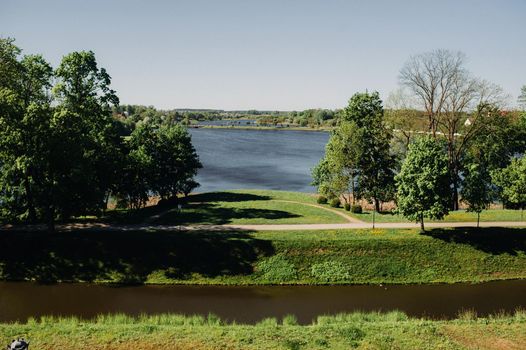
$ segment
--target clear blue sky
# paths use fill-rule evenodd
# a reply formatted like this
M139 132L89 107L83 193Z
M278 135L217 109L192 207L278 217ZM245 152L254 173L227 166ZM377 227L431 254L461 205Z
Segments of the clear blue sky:
M379 91L385 99L389 92L397 87L399 70L410 55L438 48L464 51L468 58L468 68L477 75L501 85L515 100L522 85L526 84L526 0L424 0L416 1L259 0L191 0L185 1L81 0L0 0L0 36L14 37L26 53L43 53L55 66L64 54L76 50L94 50L100 64L108 70L122 103L153 105L160 108L196 108L298 110L309 108L340 108L353 93L367 89Z

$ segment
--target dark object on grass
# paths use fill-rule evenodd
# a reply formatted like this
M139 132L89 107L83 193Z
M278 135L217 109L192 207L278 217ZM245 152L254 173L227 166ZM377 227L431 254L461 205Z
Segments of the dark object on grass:
M8 350L25 350L29 349L29 341L27 341L23 338L18 338L17 340L13 340L7 347Z
M319 196L317 199L317 203L322 204L327 204L328 200L327 199L325 196Z
M330 206L336 208L340 207L340 205L341 203L339 198L332 198L330 202Z
M361 205L352 205L351 210L352 214L353 213L361 214L363 211L363 209Z
M345 203L344 206L344 208L346 211L350 211L351 207L352 206L348 203Z

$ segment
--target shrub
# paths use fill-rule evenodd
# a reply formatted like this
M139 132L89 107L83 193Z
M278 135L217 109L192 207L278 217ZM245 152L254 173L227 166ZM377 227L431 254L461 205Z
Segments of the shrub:
M339 198L332 198L330 202L330 206L336 208L340 207L340 203L341 205Z
M317 201L318 204L327 204L328 201L326 197L324 196L318 196Z
M350 211L351 207L352 206L348 203L345 203L344 206L344 208L346 211Z
M361 214L363 211L363 209L361 205L352 205L351 210L352 214L353 213Z
M272 282L280 283L289 281L297 278L297 271L293 264L286 259L283 255L275 255L258 263L257 267L259 271L263 274L266 279Z
M336 261L327 261L311 265L311 275L320 281L325 282L329 282L348 281L351 277L348 269L344 263Z

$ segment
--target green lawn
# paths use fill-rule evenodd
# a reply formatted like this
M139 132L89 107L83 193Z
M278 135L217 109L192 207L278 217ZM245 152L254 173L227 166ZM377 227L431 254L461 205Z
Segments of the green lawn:
M331 211L300 204L301 203L317 205L315 195L306 193L295 192L260 190L233 190L229 191L197 194L189 196L184 204L184 208L181 213L174 209L153 206L130 212L122 211L113 211L108 214L107 220L123 223L138 223L145 222L161 224L183 224L187 225L198 224L304 224L327 223L343 223L348 221ZM481 221L521 221L521 210L511 210L494 209L481 212ZM474 222L478 219L476 213L469 213L464 210L458 210L450 213L442 222ZM380 223L399 222L410 222L401 216L387 212L375 214L375 220ZM370 210L360 214L349 213L342 208L332 208L326 204L321 206L327 209L335 209L344 214L366 222L373 222L373 214ZM150 220L148 219L159 214L165 214L160 217ZM293 201L299 203L288 203L280 201Z
M208 318L198 316L158 315L134 318L121 315L101 316L93 320L45 317L39 320L31 320L26 323L0 324L0 338L5 344L14 337L23 336L31 340L31 349L73 349L77 350L100 349L176 349L180 350L221 349L378 349L526 349L526 314L521 310L512 315L503 315L484 318L474 318L463 316L457 320L441 321L411 318L399 312L364 314L360 313L318 317L311 325L296 325L294 317L286 317L282 320L266 319L255 325L227 324L211 314Z
M490 210L486 210L481 213L480 221L490 222L493 221L522 221L521 216L521 210L501 209L492 209ZM465 210L451 211L443 220L435 221L429 220L425 220L425 222L477 222L477 214L465 211ZM388 212L383 213L375 213L375 221L380 223L401 222L410 222L401 216ZM346 212L353 217L366 222L373 222L373 215L372 211L367 211L361 214L358 214ZM339 210L343 212L345 210L339 207ZM523 218L526 219L526 213Z
M336 223L347 222L344 218L328 210L309 206L301 203L315 203L315 199L309 195L275 191L229 191L198 194L189 196L184 202L182 212L174 208L151 222L158 224L182 224L186 225L197 224L303 224L326 223ZM300 203L283 202L279 200L299 201Z
M468 229L434 230L421 235L415 230L340 230L268 232L232 231L225 232L129 231L76 231L51 234L40 232L0 232L0 280L30 280L44 282L68 281L81 282L212 284L244 285L251 284L345 284L465 282L526 278L526 229L510 228L486 228L481 230ZM20 254L20 247L24 247L24 254Z

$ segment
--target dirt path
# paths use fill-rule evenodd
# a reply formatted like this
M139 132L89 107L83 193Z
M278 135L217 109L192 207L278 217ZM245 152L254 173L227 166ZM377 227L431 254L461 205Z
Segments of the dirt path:
M345 219L349 222L354 223L364 223L364 222L360 220L350 216L342 212L335 209L328 208L320 205L295 201L285 200L281 200L273 199L273 201L289 203L299 204L321 209L332 212L337 215L344 218Z

